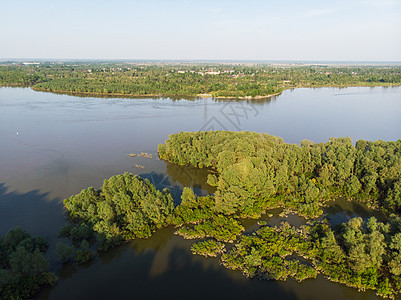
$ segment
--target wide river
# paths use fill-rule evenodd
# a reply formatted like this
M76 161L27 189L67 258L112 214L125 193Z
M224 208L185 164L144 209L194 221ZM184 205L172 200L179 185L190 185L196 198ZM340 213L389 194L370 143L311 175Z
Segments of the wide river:
M160 230L148 240L137 240L102 254L95 261L78 268L69 264L62 268L55 258L55 245L59 240L56 235L65 222L62 200L89 186L100 187L105 178L128 171L148 178L159 188L170 187L177 203L183 186L192 186L200 194L212 193L213 189L206 184L207 171L173 165L157 159L157 145L164 142L169 134L181 131L214 130L245 130L269 133L283 138L285 142L298 143L304 139L322 143L332 137L350 136L353 140L397 140L401 138L401 87L353 87L286 90L283 94L270 100L256 101L217 101L210 99L134 99L81 97L35 92L28 88L0 88L0 235L4 234L18 224L30 233L44 235L51 242L48 254L52 269L59 278L57 285L40 293L39 299L213 299L220 298L241 299L256 298L287 299L375 299L373 292L359 293L353 289L327 281L322 277L300 283L292 280L276 282L245 278L239 272L229 271L220 265L218 259L195 256L190 253L190 247L193 242L174 235L171 228ZM374 213L362 205L337 200L327 211L332 222L341 222L357 215L365 218ZM140 152L152 153L152 158L129 156ZM272 224L278 224L282 219L277 215L266 219ZM255 228L255 221L248 221L244 224L249 232ZM302 219L293 216L288 221L302 224Z

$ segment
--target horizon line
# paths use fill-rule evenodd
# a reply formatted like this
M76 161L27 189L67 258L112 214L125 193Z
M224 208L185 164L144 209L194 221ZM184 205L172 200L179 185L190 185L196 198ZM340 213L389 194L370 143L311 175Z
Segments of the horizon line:
M155 59L151 58L86 58L0 58L0 62L4 62L37 61L43 62L52 61L62 61L60 62L68 61L91 62L105 62L109 61L118 62L205 62L222 62L227 63L231 62L264 63L332 63L355 63L360 64L373 63L375 64L382 63L401 64L401 61L383 60L321 60L299 59L187 59L159 58Z

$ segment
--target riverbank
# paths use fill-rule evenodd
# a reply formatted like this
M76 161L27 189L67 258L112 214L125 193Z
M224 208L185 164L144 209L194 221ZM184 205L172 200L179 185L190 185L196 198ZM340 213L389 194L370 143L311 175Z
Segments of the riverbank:
M102 97L112 97L135 98L195 98L206 98L234 100L258 100L267 99L276 96L280 95L285 89L279 92L274 94L264 95L258 95L254 97L250 96L237 97L221 96L214 96L211 94L198 94L194 95L184 94L132 94L110 93L104 93L82 92L71 91L55 90L50 90L31 87L32 90L39 92L45 92L49 93L70 95L77 96L86 96L91 97L89 96Z
M170 65L166 66L150 65L113 64L105 66L104 64L86 64L80 63L73 66L67 64L55 65L38 65L33 70L31 66L0 66L0 85L13 86L30 86L36 91L100 97L158 98L163 97L176 98L203 98L249 100L263 100L279 95L283 90L297 88L338 87L401 86L401 68L397 66L352 66L342 67L317 66L281 67L265 65L254 66L222 65L217 64L206 68L202 65L196 66Z
M83 96L108 97L112 97L135 98L163 98L161 97L170 98L184 97L187 98L195 98L198 96L196 95L174 94L133 94L111 93L104 93L82 92L71 91L57 90L50 90L31 87L32 90L39 92L44 92L57 94L61 94L79 96Z
M253 96L235 97L223 96L219 96L215 97L211 95L210 96L211 98L218 99L222 99L245 100L259 100L268 99L272 97L280 95L284 90L283 88L283 90L277 93L266 95L258 95L253 97Z
M188 98L192 99L199 98L209 98L225 100L262 100L271 98L282 94L286 90L301 88L322 88L329 87L336 88L359 87L396 87L401 86L401 84L391 84L387 83L379 84L367 84L357 83L359 84L337 85L306 85L283 87L283 90L277 93L266 95L246 96L235 97L225 96L213 96L213 94L208 94L208 93L192 95L186 94L133 94L111 93L104 93L82 92L59 90L51 90L36 88L32 85L30 88L35 91L40 92L78 96L92 97L90 96L99 97L111 97L134 98L184 98L184 99ZM28 87L30 86L22 85L6 85L4 86L0 85L0 87Z

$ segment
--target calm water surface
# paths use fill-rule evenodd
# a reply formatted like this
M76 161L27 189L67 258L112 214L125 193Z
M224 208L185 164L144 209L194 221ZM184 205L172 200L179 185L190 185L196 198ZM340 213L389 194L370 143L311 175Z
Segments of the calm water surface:
M50 242L49 258L60 279L56 286L39 294L41 299L135 298L156 299L221 298L244 299L252 297L267 297L285 299L339 299L345 297L355 299L375 298L373 293L358 293L354 290L325 280L321 277L300 284L290 280L285 283L262 281L256 279L248 280L238 272L229 271L220 266L217 259L199 257L189 253L192 242L173 235L173 229L161 230L148 240L138 240L103 254L96 261L78 269L72 266L60 267L54 258L58 230L64 223L62 200L89 186L100 187L104 178L127 171L149 178L158 188L171 187L177 203L183 186L192 186L200 194L212 193L214 189L206 184L207 171L173 165L157 160L157 145L165 140L169 134L184 131L220 129L265 132L283 137L285 142L298 143L304 138L318 142L326 141L331 137L349 136L354 140L397 140L401 138L401 87L388 88L377 87L373 88L328 88L287 90L281 95L268 101L215 101L211 99L180 100L164 99L110 99L48 94L21 88L0 88L0 235L19 224L31 233L45 235ZM372 213L364 206L338 201L327 210L332 223L342 222L356 215L366 218ZM151 152L153 158L131 158L129 153ZM264 217L272 224L278 224L282 219L276 213L272 218ZM247 231L257 229L256 222L246 220ZM302 223L303 219L293 216L288 220L295 225Z

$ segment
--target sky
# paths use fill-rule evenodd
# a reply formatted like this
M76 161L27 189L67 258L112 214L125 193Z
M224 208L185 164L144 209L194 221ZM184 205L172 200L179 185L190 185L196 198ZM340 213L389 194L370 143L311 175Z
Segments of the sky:
M114 0L110 1L72 0L0 0L0 59L11 58L64 59L125 59L186 60L287 60L322 61L401 61L401 0L322 0L316 1L292 0L270 1L246 0L242 1L196 0L152 0L142 1Z

